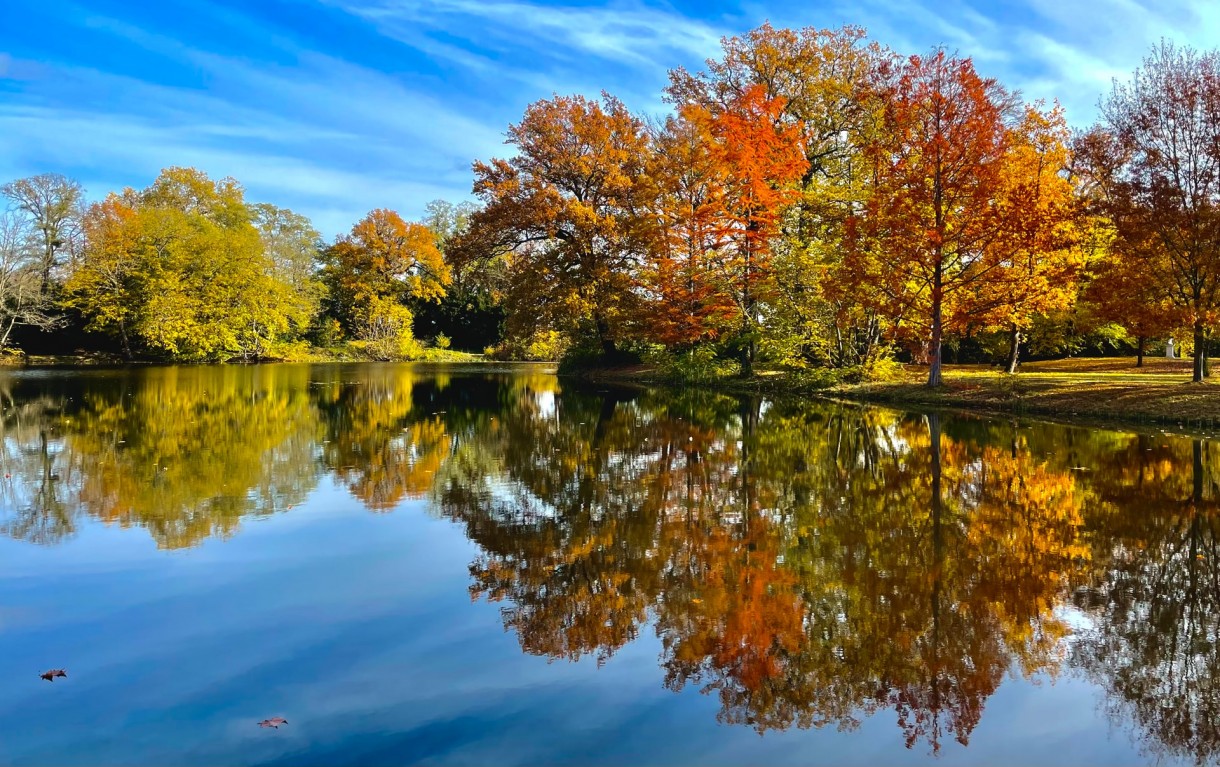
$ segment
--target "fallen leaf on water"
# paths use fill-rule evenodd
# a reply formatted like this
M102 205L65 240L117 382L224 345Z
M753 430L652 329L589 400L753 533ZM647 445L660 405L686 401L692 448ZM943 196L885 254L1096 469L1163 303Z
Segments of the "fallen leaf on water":
M40 678L41 678L47 681L52 681L58 677L67 678L66 670L62 669L53 669L40 674Z
M278 726L288 724L287 720L281 717L275 717L258 722L258 726L266 728L268 727L278 729Z

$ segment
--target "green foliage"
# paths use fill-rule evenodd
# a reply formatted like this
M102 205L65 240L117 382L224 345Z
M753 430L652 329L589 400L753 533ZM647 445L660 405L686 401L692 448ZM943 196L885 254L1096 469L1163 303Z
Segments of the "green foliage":
M685 382L711 381L739 376L741 372L741 362L736 359L727 359L720 356L714 345L701 344L682 351L673 352L662 348L655 351L645 358L647 362L656 366L658 373L667 378Z

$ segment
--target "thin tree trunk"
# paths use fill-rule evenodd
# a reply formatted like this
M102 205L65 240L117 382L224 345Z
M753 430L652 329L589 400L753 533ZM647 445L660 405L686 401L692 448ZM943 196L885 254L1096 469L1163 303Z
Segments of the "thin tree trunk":
M1193 371L1192 382L1203 382L1205 375L1205 339L1203 323L1202 319L1197 319L1194 324L1193 333L1194 342L1193 359Z
M927 387L935 388L943 385L942 372L942 345L943 339L942 316L942 300L940 278L941 268L938 264L936 272L936 279L932 294L932 324L929 357L930 366Z
M1141 335L1137 340L1137 368L1142 368L1144 364L1146 337Z
M1205 329L1203 333L1203 346L1202 369L1202 374L1204 379L1209 378L1211 374L1210 365L1210 331Z
M120 321L119 326L120 334L124 356L127 361L132 361L133 357L131 350L127 333L124 322Z
M743 329L745 336L742 351L742 377L752 376L756 347L754 328L756 308L756 301L753 290L752 279L755 268L755 260L750 236L758 227L757 221L751 220L747 226L747 232L744 243L745 249L745 262L743 276L742 306L744 315Z
M7 327L4 331L2 337L0 337L0 350L4 349L7 345L7 341L16 322L16 316L11 317Z
M1020 342L1020 332L1018 326L1014 323L1011 328L1010 333L1010 348L1007 366L1007 372L1010 374L1016 374L1019 362Z

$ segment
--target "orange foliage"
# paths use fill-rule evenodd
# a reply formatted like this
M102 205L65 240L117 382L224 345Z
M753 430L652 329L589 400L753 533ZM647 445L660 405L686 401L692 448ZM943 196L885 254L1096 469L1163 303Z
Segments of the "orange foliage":
M698 233L713 271L708 280L721 297L715 304L734 306L741 335L748 339L756 328L759 308L771 292L771 243L777 235L781 213L799 194L792 186L808 168L798 126L781 122L785 100L767 97L762 86L752 86L731 101L725 108L715 108L702 104L689 104L682 109L682 118L691 124L706 146L707 186L702 203L692 206L684 228ZM748 342L745 362L753 362L753 341Z

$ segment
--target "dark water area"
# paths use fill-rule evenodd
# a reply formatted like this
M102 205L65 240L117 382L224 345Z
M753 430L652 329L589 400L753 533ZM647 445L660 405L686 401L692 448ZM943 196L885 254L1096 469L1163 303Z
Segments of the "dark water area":
M701 391L606 389L560 381L539 366L436 368L369 364L13 372L0 376L0 764L1209 764L1220 756L1220 447L1206 440L1001 419L921 414L820 402L749 399ZM38 674L61 666L69 676L47 682ZM276 715L289 721L277 730L257 724Z

